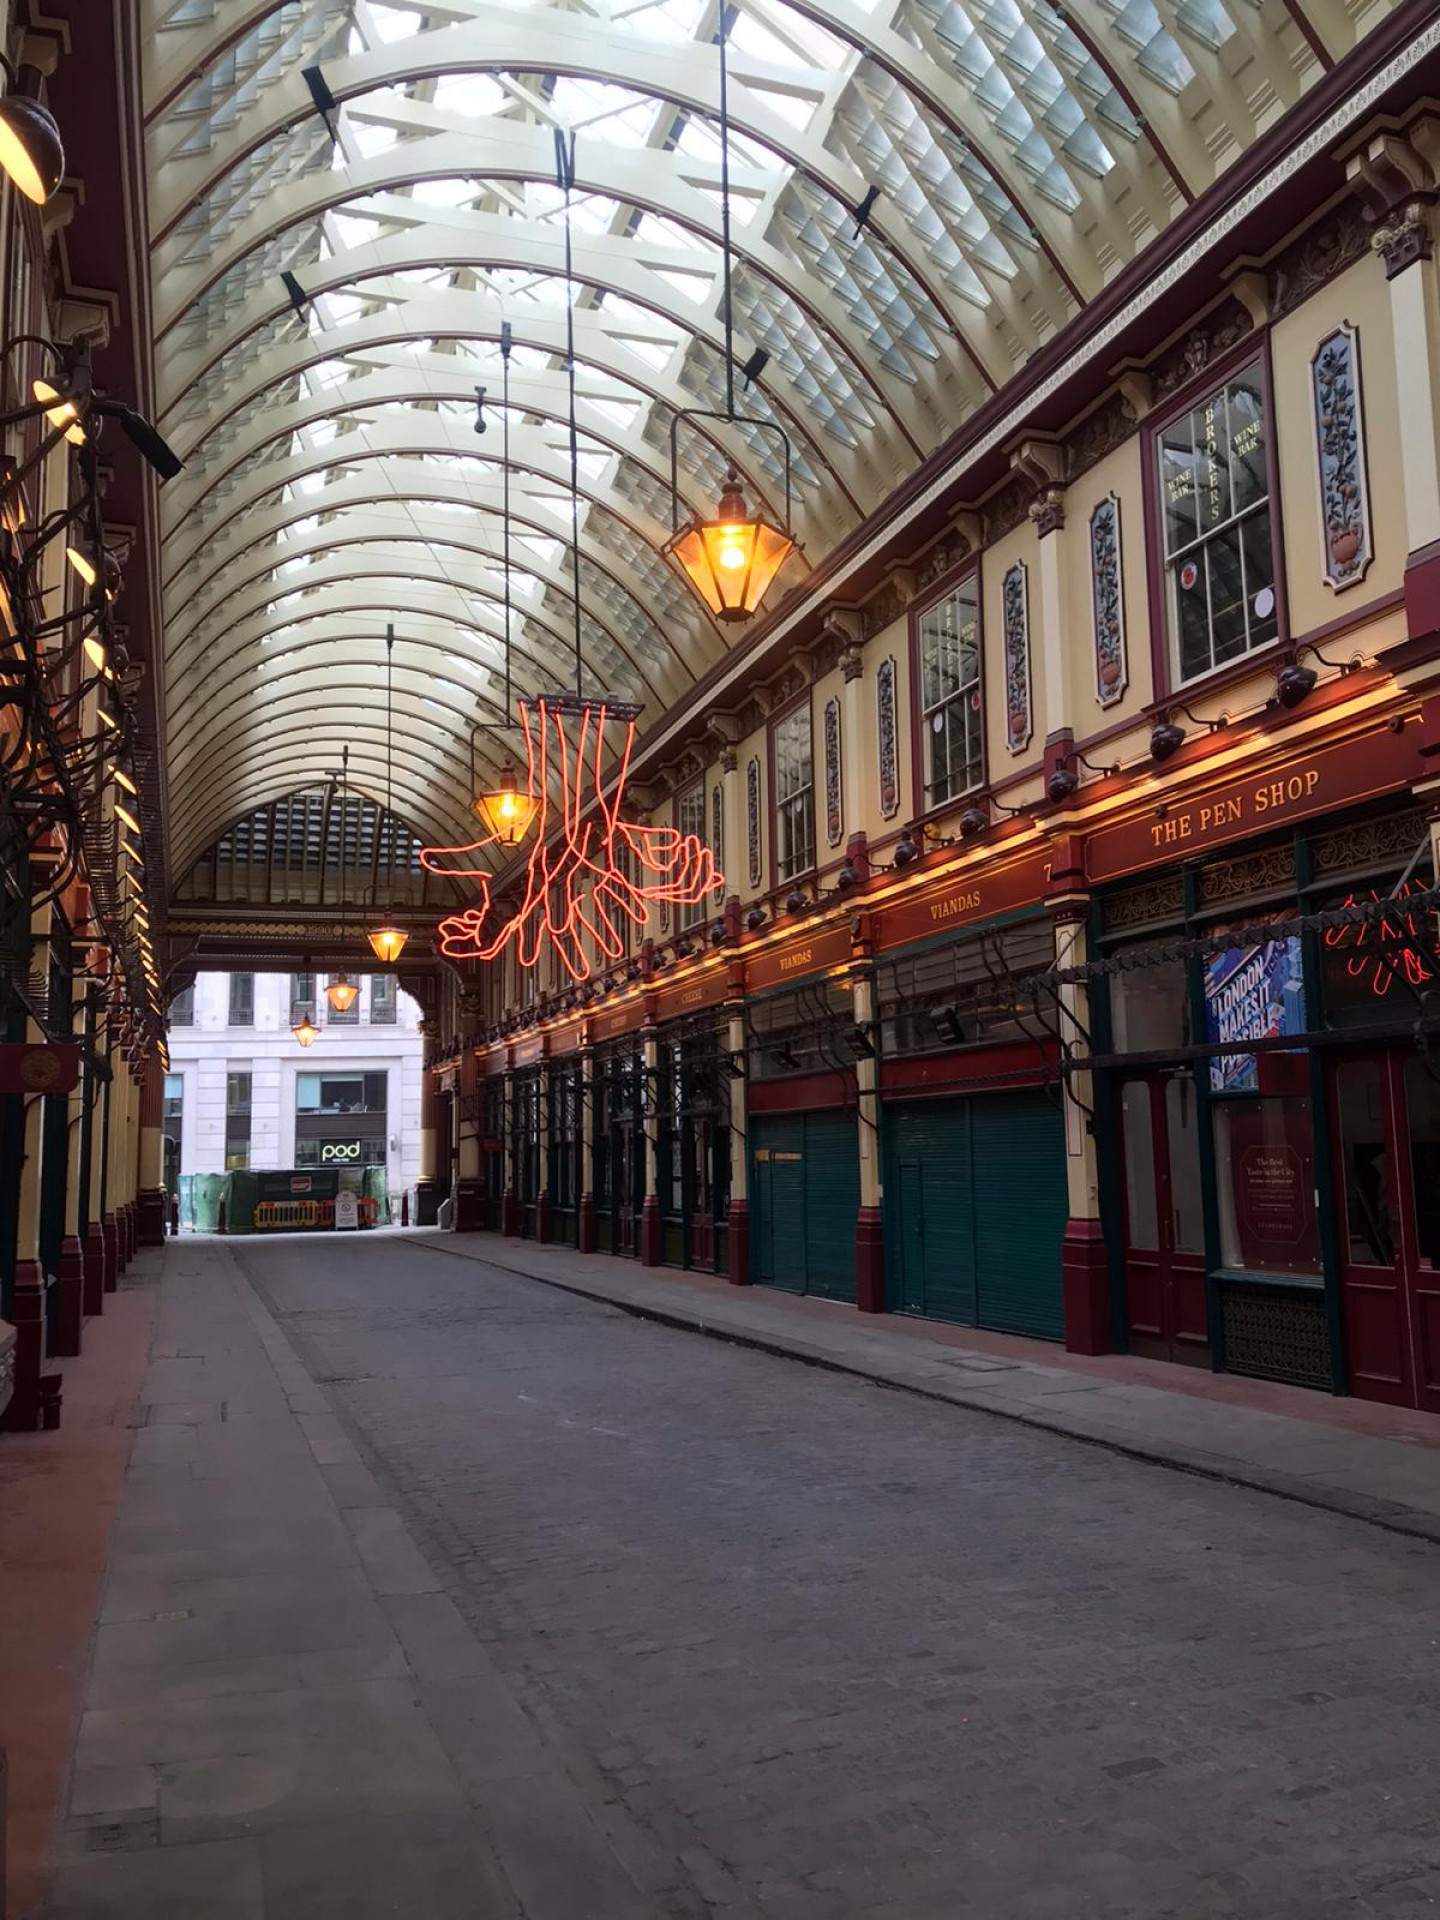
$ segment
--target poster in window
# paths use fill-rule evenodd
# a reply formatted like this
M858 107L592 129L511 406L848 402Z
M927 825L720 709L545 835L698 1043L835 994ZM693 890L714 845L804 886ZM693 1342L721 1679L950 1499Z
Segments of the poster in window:
M1301 1034L1307 1029L1300 938L1287 937L1243 948L1227 948L1212 956L1206 967L1205 992L1208 1043L1217 1044ZM1257 1055L1231 1052L1211 1060L1211 1090L1217 1094L1260 1091Z
M1315 1203L1313 1128L1308 1103L1263 1100L1229 1107L1226 1135L1229 1157L1229 1190L1234 1213L1234 1243L1241 1269L1265 1272L1316 1272L1321 1261Z

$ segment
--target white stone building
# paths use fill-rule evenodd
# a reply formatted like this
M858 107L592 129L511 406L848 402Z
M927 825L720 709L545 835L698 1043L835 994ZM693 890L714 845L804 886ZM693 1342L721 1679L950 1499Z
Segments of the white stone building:
M172 1067L165 1084L166 1186L175 1192L177 1175L225 1172L228 1168L281 1169L307 1165L386 1166L388 1191L396 1198L418 1178L422 1049L419 1006L386 975L356 976L361 993L346 1016L334 1013L325 996L326 978L309 975L203 973L171 1006L169 1047ZM321 1033L311 1046L302 1049L291 1033L296 1006L303 1006Z

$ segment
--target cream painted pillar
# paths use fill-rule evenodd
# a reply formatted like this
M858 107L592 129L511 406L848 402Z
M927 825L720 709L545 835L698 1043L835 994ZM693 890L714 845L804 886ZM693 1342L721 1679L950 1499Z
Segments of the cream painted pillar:
M738 750L732 743L721 749L720 759L723 793L724 868L727 895L744 899L749 891L747 848L743 780L739 767Z
M852 986L855 1026L868 1034L873 1051L870 1057L856 1060L857 1100L857 1127L860 1182L860 1202L856 1231L857 1308L862 1312L879 1313L884 1311L883 1232L883 1191L879 1147L879 1037L873 969L867 962L854 976Z
M843 843L848 844L850 837L863 830L867 818L864 771L865 759L863 748L865 718L863 696L864 656L859 644L850 644L840 654L843 678L841 758L842 779Z
M748 1246L748 1075L748 1071L729 1079L730 1127L730 1195L727 1219L727 1271L730 1284L748 1285L750 1281ZM747 1061L746 1034L742 1001L733 998L728 1006L727 1045L732 1061L743 1066Z
M1397 366L1401 371L1403 400L1399 410L1398 452L1404 479L1408 550L1413 553L1440 542L1440 290L1437 286L1437 263L1429 257L1417 257L1389 278L1392 332Z
M1094 1076L1083 1073L1066 1077L1062 1091L1068 1212L1061 1257L1066 1347L1070 1352L1107 1353L1111 1345L1109 1269L1101 1219L1096 1141L1088 1117L1094 1110ZM1086 900L1076 897L1052 902L1056 970L1078 969L1087 963ZM1070 1048L1084 1048L1081 1030L1091 1031L1089 992L1081 982L1059 986L1061 1038Z
M1359 186L1369 212L1377 218L1370 242L1389 284L1393 348L1402 386L1397 453L1401 465L1407 520L1407 547L1412 556L1440 542L1440 291L1433 251L1433 212L1428 202L1440 172L1440 120L1426 115L1403 132L1379 132L1347 160L1347 175Z

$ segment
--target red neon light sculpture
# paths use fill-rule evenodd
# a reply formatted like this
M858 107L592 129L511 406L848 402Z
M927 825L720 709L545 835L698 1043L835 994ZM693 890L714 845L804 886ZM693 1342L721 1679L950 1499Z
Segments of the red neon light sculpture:
M1419 987L1435 976L1419 950L1408 942L1421 938L1413 912L1400 911L1381 915L1377 926L1362 924L1330 928L1323 937L1327 947L1352 949L1345 963L1348 976L1367 979L1371 993L1378 998L1388 993L1398 973L1411 987ZM1398 907L1411 893L1424 890L1407 881L1395 895L1383 895L1376 889L1369 889L1368 900L1375 903L1394 901ZM1382 944L1404 941L1404 945L1387 944L1381 954L1357 952L1371 942L1372 930ZM1345 897L1343 908L1365 904L1352 892Z
M527 799L535 805L534 842L525 870L522 902L504 923L490 929L492 875L487 868L447 863L497 843L493 834L462 846L423 848L420 859L428 871L477 879L479 902L440 921L439 948L448 958L495 960L513 941L520 965L534 966L548 937L573 981L582 982L595 972L586 937L604 964L624 955L624 923L643 928L649 904L695 905L725 886L711 850L696 836L671 827L643 826L620 818L635 734L632 711L564 696L519 705L527 752ZM625 723L625 736L608 796L604 774L604 729L611 718ZM579 712L579 724L573 748L565 732L566 715ZM596 805L592 817L582 821L588 781ZM552 773L557 777L558 800L550 792Z

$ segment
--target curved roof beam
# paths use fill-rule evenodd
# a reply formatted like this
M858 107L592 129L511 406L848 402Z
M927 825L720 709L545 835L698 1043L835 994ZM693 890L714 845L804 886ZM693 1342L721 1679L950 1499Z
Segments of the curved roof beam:
M215 411L201 405L196 389L190 404L179 403L176 424L167 428L182 458L202 457L206 439L279 387L321 366L341 360L413 369L422 377L448 378L456 367L472 367L494 387L494 371L486 362L429 349L407 350L413 340L493 343L498 352L502 324L510 318L516 346L563 357L566 350L564 313L516 302L508 311L493 297L453 287L435 287L389 311L370 313L327 332L269 344L265 353L239 366L225 365L225 385L215 396ZM671 371L657 372L627 346L628 340L674 352L674 337L657 324L648 337L632 316L608 322L603 309L576 309L577 367L605 375L672 411L696 405L696 396L678 383ZM722 422L708 421L698 428L741 471L754 466L754 454L747 442ZM814 463L833 471L833 456L819 446L815 429L801 426L794 436ZM858 518L859 500L842 485L840 490ZM348 381L326 390L343 394ZM805 494L797 489L797 499L803 507Z
M211 582L222 587L221 577L234 561L263 545L277 567L289 556L286 546L265 545L294 525L317 519L314 502L303 496L278 502L230 528L226 540L203 546L193 564L198 571L190 580L178 575L167 587L167 611L184 605L188 595L206 592ZM415 490L402 493L394 475L378 471L373 462L364 472L326 488L323 514L337 517L353 507L423 507L426 502L446 502L471 509L499 525L501 510L498 485L483 499L442 472L431 470L415 480L402 476ZM520 530L517 538L535 537L565 547L565 532L554 520L526 511L523 496L518 505L512 497L511 525ZM581 560L633 600L633 587L613 570L608 546L595 540L587 528L580 536ZM660 657L663 663L678 664L686 686L699 675L684 653L667 645ZM655 672L642 672L632 659L642 686L656 686ZM602 609L593 611L596 623L609 623L613 616ZM582 613L592 611L584 590L582 569ZM695 640L699 629L686 628L686 637ZM655 623L643 600L638 609ZM526 550L525 570L530 572L532 555ZM673 619L661 634L673 632ZM310 531L323 536L321 527Z
M173 782L172 821L177 844L194 839L198 815L206 808L239 806L232 789L250 765L268 773L286 754L300 754L310 779L323 779L346 743L351 747L352 783L375 782L369 796L385 803L387 723L384 703L368 702L355 686L338 685L335 670L314 658L266 682L266 729L261 737L241 714L216 712L206 718L203 754L189 753ZM423 835L473 831L468 740L470 718L453 701L397 683L394 718L406 730L404 744L397 736L393 767L396 805ZM504 764L505 754L482 734L477 742L477 772L488 779ZM416 669L406 679L425 681Z
M246 551L232 565L244 574L229 572L210 599L186 603L167 624L167 662L199 648L206 649L272 604L299 594L310 586L346 585L358 578L412 580L450 587L457 593L503 609L503 543L497 526L494 539L483 543L470 537L468 517L407 512L398 518L358 508L339 512L287 544L279 561L272 546ZM570 620L550 621L547 596L569 599L572 580L568 553L549 561L519 541L512 541L512 573L539 582L542 594L512 591L512 648L518 658L524 650L523 624L528 621L553 634L563 650L573 630ZM587 563L582 562L582 612L620 651L624 650L611 613L585 586ZM482 564L475 577L450 571L438 556L449 551ZM498 617L490 629L477 621L477 630L490 632L497 650L503 648L503 619ZM312 558L318 563L280 578L280 570L297 558ZM361 562L347 555L357 544L368 551ZM540 668L542 655L527 654ZM390 553L392 548L405 548L403 556Z
M548 130L531 124L499 121L479 132L459 117L426 109L426 116L442 119L446 132L399 144L341 170L303 173L284 182L225 235L223 245L200 261L166 268L158 284L157 344L183 323L196 301L261 247L329 211L347 211L378 223L418 227L435 221L437 208L398 191L419 181L456 178L473 179L477 191L494 181L545 182L553 178L554 150ZM719 256L722 235L717 203L719 169L682 154L635 150L582 141L577 142L577 192L601 195L662 216L711 243ZM732 238L733 255L796 301L813 326L862 369L912 442L928 444L932 428L911 385L875 362L871 343L834 301L817 301L797 279L794 259L747 227L738 227ZM445 222L463 221L474 209L444 208ZM966 366L977 403L991 383L977 380ZM747 171L732 165L732 180ZM694 182L705 181L711 193L702 192Z
M167 655L167 702L174 713L192 697L184 683L238 628L245 628L244 648L254 648L293 625L351 610L350 598L373 614L408 611L417 618L464 626L487 645L484 660L467 660L463 672L484 674L486 681L503 682L503 584L497 579L471 583L455 579L425 553L413 560L391 557L358 559L333 547L325 549L326 559L302 583L277 592L272 584L253 583L224 626L177 640ZM536 595L512 596L512 682L519 686L521 669L536 688L553 684L555 658L568 658L573 628L549 617ZM347 600L343 608L332 595L310 599L300 597L311 586L341 589ZM555 641L543 654L527 644L527 627ZM493 619L479 619L474 605L456 613L456 599L481 603ZM363 536L350 536L344 545L368 544ZM228 602L216 611L230 614Z
M353 414L373 409L390 409L395 420L412 415L443 420L460 429L460 422L426 403L444 403L476 410L473 364L456 362L448 384L416 376L399 367L359 378L340 387L309 391L287 404L257 411L210 459L205 457L209 442L202 443L201 455L167 486L165 501L167 538L247 461L262 472L289 459L291 448L278 443L332 421L348 421ZM596 445L645 473L659 487L668 490L671 479L669 459L633 429L622 428L581 394L586 384L577 372L577 427L584 452ZM511 416L529 416L568 431L568 387L562 371L511 372ZM485 436L476 436L472 424L460 430L468 436L466 452L489 461L501 459L504 437L498 390L486 393L486 410L490 418ZM713 511L714 500L682 464L677 475L681 499L691 511ZM370 423L358 422L323 445L340 451L371 428ZM770 486L752 473L746 475L752 495L777 510Z
M504 494L498 481L484 487L449 479L443 472L408 472L407 463L388 463L378 456L347 463L362 470L326 485L323 497L301 493L266 506L258 500L248 512L229 516L225 535L198 544L189 561L164 583L168 609L208 585L236 555L299 521L374 502L448 499L499 519ZM630 645L612 633L612 613L591 606L592 615L636 671L638 681L662 694L662 706L698 678L708 660L693 664L671 640L673 626L632 567L627 577L615 572L608 541L595 538L596 528L582 522L580 557L624 592L647 619L657 638L657 668L649 671L638 663ZM547 514L519 487L511 489L511 524L523 532L568 546L568 524ZM608 507L602 510L624 528L624 538L642 538ZM187 581L183 571L193 563L203 569ZM714 658L725 644L716 640L708 650ZM285 559L286 548L276 547L276 564ZM337 463L328 461L316 469L323 473ZM582 613L589 605L582 583ZM601 537L608 526L601 519Z
M448 230L438 225L415 228L336 253L306 268L309 296L352 289L367 298L408 303L414 288L398 279L389 287L382 283L404 273L435 271L438 257L447 268L500 269L556 278L551 246L538 244L523 223L503 215L484 215L462 233L453 233L454 252L444 253ZM718 357L723 357L724 330L709 304L686 302L664 275L669 273L708 287L714 275L683 248L657 249L611 235L580 235L573 249L576 285L612 293L664 317L679 333L705 342ZM193 385L241 345L290 312L288 297L278 275L258 287L238 310L225 316L223 328L196 348L174 346L157 363L162 422ZM816 424L802 395L784 372L767 370L764 393L796 438L816 444ZM885 441L872 452L858 431L854 448L836 447L822 455L840 480L874 495L883 478L875 460ZM877 418L885 418L884 405L876 405Z
M325 61L325 80L342 106L374 90L408 87L456 73L547 74L596 80L666 100L718 123L719 51L712 45L653 39L604 25L593 16L550 9L521 12L475 0L457 22ZM152 121L148 132L152 238L161 240L240 163L314 115L313 103L297 66L255 95L204 150L179 152L190 131L189 121ZM823 99L834 84L831 73L759 61L732 45L729 57L729 112L731 128L779 155L847 206L858 205L866 190L865 179L767 104L763 91ZM913 237L902 214L882 204L872 214L871 228L954 325L950 293L911 250ZM952 78L934 72L930 90L955 86Z
M441 679L456 675L473 701L472 718L487 718L496 725L509 720L498 691L503 685L503 635L475 618L472 611L461 606L455 593L392 576L389 593L378 591L375 580L355 579L354 584L299 606L253 616L242 643L226 648L217 664L207 664L214 645L190 649L187 658L167 668L167 709L177 721L195 704L207 711L234 683L234 666L270 666L304 648L319 623L326 623L326 633L314 636L356 650L345 663L352 672L373 664L379 687L383 672L385 627L394 619L397 645L434 652L425 669ZM552 627L557 645L545 660L512 639L512 683L517 694L538 693L568 682L573 660L570 631ZM490 657L481 659L454 644L456 630L485 642ZM653 702L660 711L667 702L662 693ZM433 634L417 622L434 624Z

